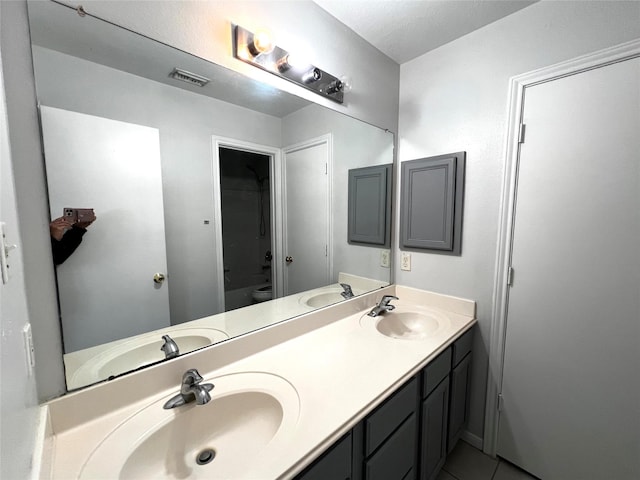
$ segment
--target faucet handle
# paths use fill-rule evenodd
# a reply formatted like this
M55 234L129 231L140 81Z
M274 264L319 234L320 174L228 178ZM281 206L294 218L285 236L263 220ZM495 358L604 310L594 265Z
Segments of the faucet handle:
M352 289L352 288L349 284L345 283L340 283L340 285L343 289L343 291L341 294L342 297L346 299L352 298L354 295Z
M182 379L182 383L188 385L192 385L200 383L203 379L202 377L197 370L198 369L188 369L183 375Z
M168 335L163 335L162 338L164 342L160 350L165 353L165 359L169 359L177 357L180 354L178 346L172 338Z
M390 307L392 307L391 310L395 308L395 306L388 303L392 300L398 300L400 299L396 296L390 295L384 295L381 300L380 303L381 306Z

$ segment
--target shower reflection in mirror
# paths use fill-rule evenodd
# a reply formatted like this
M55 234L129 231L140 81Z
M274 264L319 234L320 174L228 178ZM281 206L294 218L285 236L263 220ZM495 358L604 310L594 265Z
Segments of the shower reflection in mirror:
M225 311L272 299L271 236L270 171L270 159L268 155L228 148L220 147L219 151L224 270Z

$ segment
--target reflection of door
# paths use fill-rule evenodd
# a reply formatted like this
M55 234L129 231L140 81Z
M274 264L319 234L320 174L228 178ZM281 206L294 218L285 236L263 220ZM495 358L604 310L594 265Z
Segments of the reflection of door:
M84 236L82 243L70 258L57 268L58 285L65 350L69 352L156 329L169 326L168 285L154 283L154 273L166 273L166 257L159 138L158 129L42 106L41 115L51 213L52 219L61 216L64 207L94 208L97 219Z
M286 224L285 261L285 294L292 294L330 284L330 257L331 253L330 228L331 205L329 192L330 154L330 136L284 149L285 191Z
M542 479L623 479L640 478L638 447L640 440L640 389L637 370L640 363L640 284L640 192L639 188L640 116L640 59L636 58L526 88L523 117L527 136L520 152L512 250L513 283L509 291L506 339L497 453Z

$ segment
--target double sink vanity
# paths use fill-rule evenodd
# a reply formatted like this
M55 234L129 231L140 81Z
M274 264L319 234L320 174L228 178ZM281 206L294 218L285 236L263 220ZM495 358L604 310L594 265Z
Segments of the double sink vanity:
M405 287L392 285L185 355L51 401L42 407L47 418L40 470L40 478L116 479L159 478L255 479L430 479L436 476L448 451L459 437L465 425L472 331L475 320L475 302ZM367 315L387 294L389 308L382 308L376 316ZM181 384L187 378L186 402L167 402L180 396ZM190 396L189 386L207 392Z

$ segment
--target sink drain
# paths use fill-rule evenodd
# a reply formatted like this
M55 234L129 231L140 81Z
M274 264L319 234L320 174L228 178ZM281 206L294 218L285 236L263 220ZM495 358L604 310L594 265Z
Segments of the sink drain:
M215 457L216 453L214 449L206 449L202 451L196 456L196 461L198 465L205 465L211 462Z

